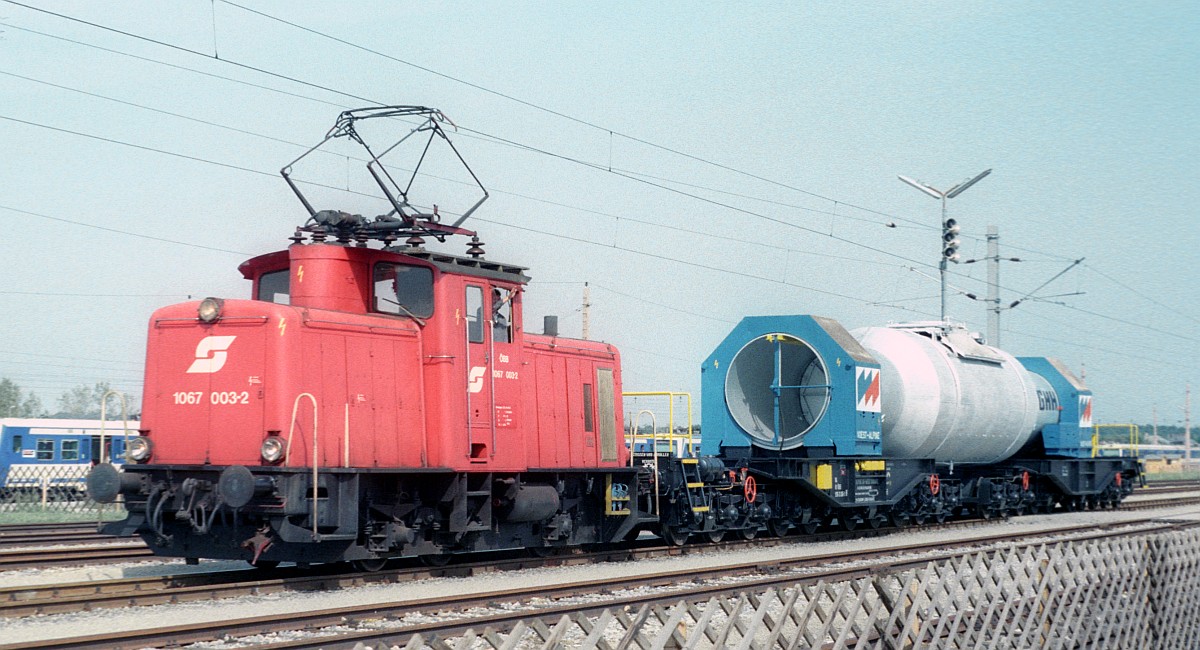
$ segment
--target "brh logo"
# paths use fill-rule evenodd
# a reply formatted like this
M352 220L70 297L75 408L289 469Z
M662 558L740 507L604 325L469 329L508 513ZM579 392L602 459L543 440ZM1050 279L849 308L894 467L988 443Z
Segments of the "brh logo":
M880 370L876 368L865 368L859 367L856 372L857 396L857 411L881 413L880 388Z
M1079 400L1080 428L1092 428L1093 424L1092 419L1092 396L1088 395L1080 395Z
M216 373L225 365L227 358L227 351L237 336L208 336L201 340L196 347L195 359L186 372L191 373Z
M483 388L483 384L486 368L482 366L478 366L470 368L468 380L468 389L469 393L480 393Z

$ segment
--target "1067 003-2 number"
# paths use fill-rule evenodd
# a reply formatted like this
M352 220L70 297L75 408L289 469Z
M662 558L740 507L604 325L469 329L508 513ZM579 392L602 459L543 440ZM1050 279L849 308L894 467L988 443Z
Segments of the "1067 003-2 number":
M208 394L208 402L213 405L238 405L249 404L249 391L215 391ZM202 403L204 394L202 391L191 391L189 392L177 392L173 393L174 405L198 405Z

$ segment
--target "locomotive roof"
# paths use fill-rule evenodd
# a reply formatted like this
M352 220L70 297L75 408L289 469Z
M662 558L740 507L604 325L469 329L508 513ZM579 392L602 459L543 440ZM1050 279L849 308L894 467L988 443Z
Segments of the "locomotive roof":
M444 272L449 273L477 276L523 284L527 283L532 279L524 273L529 267L494 262L481 258L463 257L430 251L422 248L396 247L388 247L385 251L419 259L428 262Z
M403 247L390 247L372 250L409 257L428 263L444 273L474 276L526 285L532 278L525 274L527 267L490 261L482 258L462 257L428 250L423 248ZM289 257L289 250L282 250L258 256L242 263L238 268L245 278L252 278L255 272L271 266L286 264ZM334 243L306 244L306 246L317 245L342 246ZM355 248L349 250L365 250Z

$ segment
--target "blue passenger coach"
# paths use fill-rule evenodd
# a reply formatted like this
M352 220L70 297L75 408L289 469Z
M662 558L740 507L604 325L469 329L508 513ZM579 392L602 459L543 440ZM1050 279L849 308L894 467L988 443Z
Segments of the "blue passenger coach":
M34 490L46 487L83 491L85 474L94 465L107 460L117 464L124 463L125 441L125 427L123 422L108 422L103 424L98 420L2 418L0 422L0 484L5 495L24 490ZM130 435L137 435L137 431L131 428Z

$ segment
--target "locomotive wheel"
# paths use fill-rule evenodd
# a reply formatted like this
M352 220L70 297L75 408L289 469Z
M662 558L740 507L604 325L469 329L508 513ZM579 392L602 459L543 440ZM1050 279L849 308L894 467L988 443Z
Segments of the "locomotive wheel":
M276 560L260 560L255 563L250 563L254 568L262 570L272 570L278 567L280 562Z
M803 533L807 535L813 535L817 531L820 526L820 521L814 519L804 523L800 524L800 528Z
M424 566L436 568L446 566L450 561L452 557L450 554L430 554L418 556L421 562Z
M913 523L918 526L922 526L926 524L928 517L923 511L914 515L912 519Z
M675 546L682 546L688 542L689 531L681 530L669 525L662 528L662 536L668 545Z
M758 533L758 527L753 526L751 527L743 528L739 530L739 534L742 539L747 540L754 540Z
M388 562L388 558L371 558L373 559L355 560L350 562L356 571L371 573L377 572L383 569Z
M788 532L791 526L788 521L780 519L773 519L768 522L768 531L772 536L779 537L785 536Z
M911 519L911 517L909 513L899 510L893 510L889 516L891 525L897 528L902 528L908 525Z
M714 530L706 532L707 539L712 543L718 543L722 541L725 535L725 530Z
M547 546L528 547L529 552L533 557L542 558L546 558L557 554L559 549L557 547Z
M945 510L941 510L934 514L934 519L937 524L941 524L945 522L947 518L947 514Z

